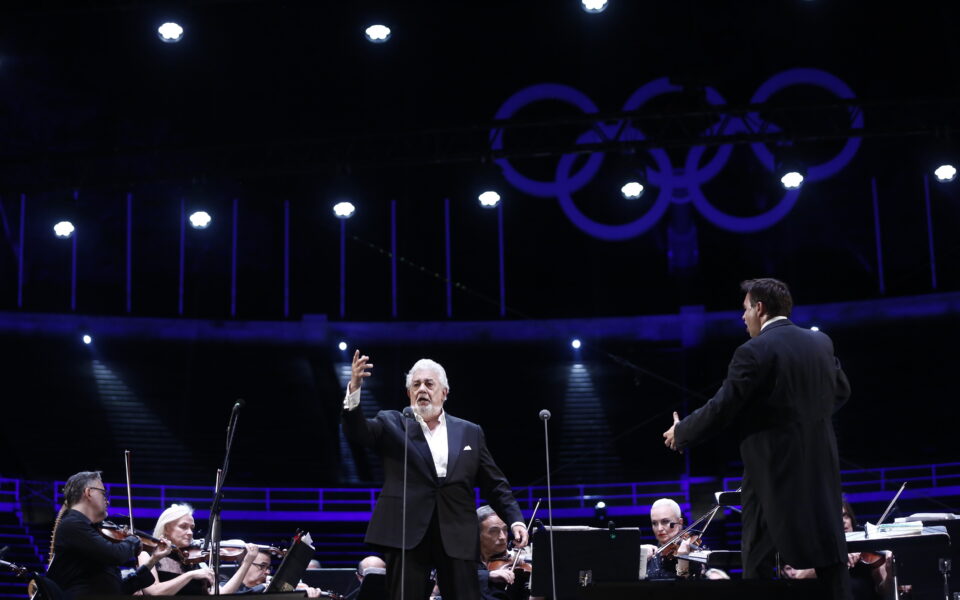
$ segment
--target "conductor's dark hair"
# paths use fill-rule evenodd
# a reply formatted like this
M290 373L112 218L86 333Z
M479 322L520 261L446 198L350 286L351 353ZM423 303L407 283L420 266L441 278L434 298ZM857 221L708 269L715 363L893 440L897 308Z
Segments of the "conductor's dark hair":
M740 285L741 291L749 295L751 306L756 306L757 302L762 302L769 317L783 316L788 318L792 312L793 302L791 294L786 284L776 279L770 278L759 278L743 281Z

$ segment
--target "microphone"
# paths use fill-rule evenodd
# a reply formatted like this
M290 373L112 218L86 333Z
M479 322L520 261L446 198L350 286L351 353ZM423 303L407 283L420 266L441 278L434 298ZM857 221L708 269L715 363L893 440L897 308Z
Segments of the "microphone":
M539 418L544 421L550 419L552 415L550 411L546 409L544 409L539 412Z
M414 409L410 406L406 406L402 411L403 416L408 419L415 419Z

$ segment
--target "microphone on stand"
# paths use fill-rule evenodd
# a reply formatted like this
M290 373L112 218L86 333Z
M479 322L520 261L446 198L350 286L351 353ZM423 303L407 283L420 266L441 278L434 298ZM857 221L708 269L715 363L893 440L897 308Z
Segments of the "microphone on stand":
M405 559L406 543L407 505L407 487L408 465L409 427L410 422L415 420L414 410L411 406L407 406L402 411L404 426L404 468L403 472L402 513L401 556L401 582L400 599L405 600L405 571L406 563Z
M552 518L552 507L551 474L549 456L548 426L547 422L552 415L550 411L546 409L542 409L539 413L539 418L544 422L544 435L545 455L547 482L548 510L549 533L550 555L550 571L552 590L552 597L557 599L556 584L555 562L554 539L554 534Z

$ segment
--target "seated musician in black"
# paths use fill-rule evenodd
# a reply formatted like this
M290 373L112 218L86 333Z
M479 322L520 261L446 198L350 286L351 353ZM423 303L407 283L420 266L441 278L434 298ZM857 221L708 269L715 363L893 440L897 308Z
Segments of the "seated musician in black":
M657 549L673 539L684 527L684 520L682 516L680 506L673 500L666 498L662 498L651 504L650 513L652 530L657 540L658 546L642 545L650 552L647 567L647 578L655 580L686 578L700 575L701 568L698 563L676 558L677 554L687 554L690 550L690 543L686 540L682 540L674 552L667 552L657 553Z
M152 585L143 589L144 595L195 595L210 594L214 579L213 570L203 563L191 565L177 558L177 552L156 562L154 570L156 582ZM195 522L192 515L194 509L186 504L173 504L160 515L154 529L154 537L168 539L175 548L182 550L188 550L194 541ZM260 549L254 544L247 544L245 554L235 573L228 582L220 585L220 594L235 593L239 588L250 566L257 558ZM141 565L148 563L152 557L143 551L138 558Z
M508 558L507 547L509 532L507 525L488 504L477 508L480 538L480 553L481 561L478 566L478 575L480 583L481 599L486 600L517 600L519 591L512 588L515 581L515 574L509 563L491 571L488 567L493 560Z
M101 534L99 525L106 518L109 500L99 471L86 471L75 474L68 479L63 490L64 502L56 518L51 537L50 560L47 576L61 588L66 600L93 594L111 595L130 594L153 583L152 566L170 553L172 547L168 544L159 546L151 563L146 563L126 578L121 578L119 567L135 559L142 543L135 535L118 542L109 540Z
M356 587L345 596L345 600L354 600L359 597L361 586L365 577L369 574L374 573L385 574L386 564L384 560L378 556L371 555L364 558L359 562L356 574L357 582Z

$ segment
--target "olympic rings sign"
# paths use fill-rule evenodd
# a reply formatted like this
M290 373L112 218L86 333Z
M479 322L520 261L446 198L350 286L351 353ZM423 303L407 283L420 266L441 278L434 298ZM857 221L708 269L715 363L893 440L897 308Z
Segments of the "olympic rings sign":
M766 229L783 219L797 202L801 190L787 190L777 205L765 212L752 216L736 216L725 213L710 203L700 187L718 174L728 161L733 149L732 144L723 144L706 164L700 165L705 146L690 147L682 168L675 168L663 149L649 150L655 165L647 170L648 183L660 189L650 209L636 221L620 224L599 223L586 215L575 205L573 194L588 184L600 169L605 157L603 152L591 153L579 170L573 171L576 154L563 154L558 162L554 181L546 181L529 178L518 170L505 158L496 160L507 180L516 188L533 196L556 198L567 217L584 232L604 240L625 240L641 235L658 222L672 203L692 202L701 214L713 224L730 232L745 233ZM795 85L810 85L822 88L843 99L851 99L856 96L843 81L828 72L811 68L796 68L778 73L760 85L750 100L751 105L762 103L784 88ZM544 100L558 100L574 106L586 114L599 113L598 108L586 95L572 87L560 84L544 83L521 89L506 100L497 111L495 119L509 119L523 107ZM833 176L849 164L859 148L862 138L850 137L838 154L823 163L808 167L805 182L815 182ZM644 133L631 125L616 123L599 123L578 137L577 145L602 142L598 129L609 139L616 137L619 141L636 141L645 139ZM748 113L745 117L726 119L704 131L703 137L761 130L778 131L777 126L763 121L758 113ZM621 109L625 112L636 110L654 97L681 91L681 87L669 82L668 78L660 78L647 83L633 92ZM758 142L749 146L766 170L774 171L774 155L766 145ZM706 101L713 106L722 106L727 103L715 89L706 87ZM503 130L495 128L489 133L493 150L504 149ZM863 129L863 112L849 106L852 129Z

